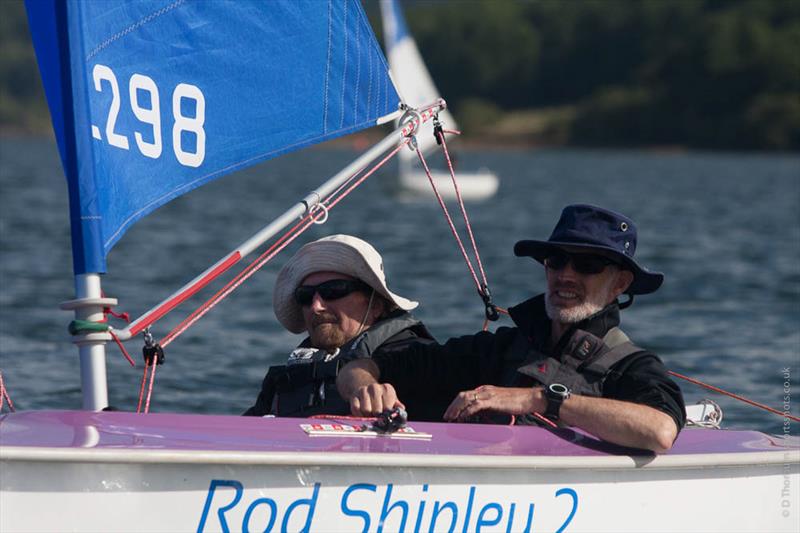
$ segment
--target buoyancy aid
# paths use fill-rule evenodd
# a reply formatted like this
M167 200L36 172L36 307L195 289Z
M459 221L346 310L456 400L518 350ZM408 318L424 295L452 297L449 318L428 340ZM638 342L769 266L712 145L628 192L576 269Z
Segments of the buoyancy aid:
M519 335L511 351L526 350L526 363L516 369L518 373L533 379L535 383L545 386L555 383L563 384L576 394L601 397L604 380L613 366L626 357L645 350L633 344L624 332L617 327L612 327L602 339L584 330L575 329L558 358L546 355L531 347L523 335Z
M380 321L344 345L334 355L307 347L307 341L291 354L286 365L270 367L262 387L263 400L271 407L270 412L279 416L309 416L322 413L331 414L349 414L349 405L340 396L336 388L336 378L342 366L355 359L368 358L386 343L401 345L423 339L432 341L433 337L419 320L408 313L400 311Z

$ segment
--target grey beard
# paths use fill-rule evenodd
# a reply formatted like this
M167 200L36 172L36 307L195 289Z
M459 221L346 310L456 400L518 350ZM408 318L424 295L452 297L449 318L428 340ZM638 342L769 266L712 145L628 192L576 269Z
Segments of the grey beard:
M545 293L545 301L546 313L549 318L554 321L567 324L572 324L580 322L588 318L598 312L602 310L604 306L589 301L585 301L577 306L564 309L553 305L550 300L549 293Z

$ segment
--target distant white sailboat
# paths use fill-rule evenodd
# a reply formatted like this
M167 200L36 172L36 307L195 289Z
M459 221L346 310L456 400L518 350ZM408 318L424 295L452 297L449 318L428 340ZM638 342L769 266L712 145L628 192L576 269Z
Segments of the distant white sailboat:
M439 99L440 95L426 67L413 38L408 31L399 3L395 0L381 0L381 9L386 53L393 79L403 101L413 109ZM416 195L431 194L431 186L425 172L419 164L416 154L408 149L398 153L399 165L399 185L403 191ZM475 171L463 171L457 168L457 175L460 191L463 198L472 200L488 198L496 193L499 183L497 175L485 168ZM449 171L431 169L431 174L440 193L446 198L455 196ZM436 146L432 123L425 123L417 135L417 140L422 151L427 154L433 152ZM458 129L455 118L446 110L438 114L446 129Z

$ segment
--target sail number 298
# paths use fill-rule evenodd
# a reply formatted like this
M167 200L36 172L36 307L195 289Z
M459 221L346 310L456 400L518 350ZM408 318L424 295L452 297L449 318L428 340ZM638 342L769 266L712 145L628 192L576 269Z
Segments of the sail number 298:
M205 114L205 100L202 91L196 86L180 82L174 89L172 95L172 113L173 117L172 144L175 157L181 165L198 168L205 158L205 145L206 137L204 128ZM162 137L159 90L152 78L141 74L132 74L128 86L130 108L135 117L141 122L150 126L152 133L152 141L146 141L140 131L133 132L138 149L144 156L155 159L162 155ZM112 98L105 125L105 136L109 145L129 151L129 138L115 130L117 119L121 105L119 86L114 72L108 66L96 64L92 73L95 91L102 92L110 87ZM184 150L182 138L182 132L192 133L196 139L194 151ZM183 99L194 101L195 112L193 117L182 115L181 107ZM92 124L92 136L102 141L102 135L99 127ZM141 91L149 94L149 105L139 99Z

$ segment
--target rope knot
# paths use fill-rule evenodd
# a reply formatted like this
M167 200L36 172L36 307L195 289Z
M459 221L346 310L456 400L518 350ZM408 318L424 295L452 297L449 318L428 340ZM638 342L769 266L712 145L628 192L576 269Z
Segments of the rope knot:
M149 327L144 330L144 345L142 349L143 356L146 367L156 365L156 364L160 365L165 362L165 354L161 345L155 341Z
M499 318L499 312L497 307L492 301L492 296L490 290L486 284L481 284L480 290L478 292L484 303L485 307L485 311L486 319L490 321L497 321Z
M438 145L442 146L443 132L443 128L441 122L439 122L438 114L434 117L433 124L433 130L434 136Z

